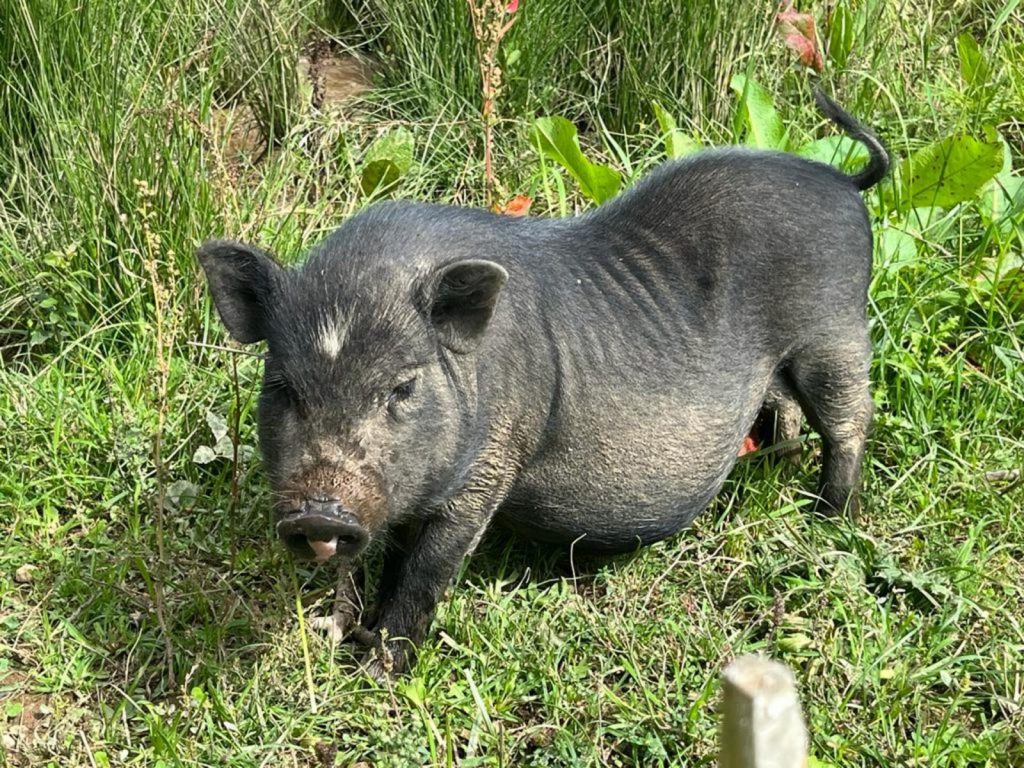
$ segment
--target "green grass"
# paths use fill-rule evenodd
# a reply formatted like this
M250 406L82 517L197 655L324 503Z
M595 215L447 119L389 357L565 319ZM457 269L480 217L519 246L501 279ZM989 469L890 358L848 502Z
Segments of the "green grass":
M239 445L254 450L253 413L260 359L228 350L191 253L202 238L222 234L258 242L290 261L366 202L359 188L362 156L378 135L402 125L415 137L415 163L389 195L479 205L484 196L475 50L458 3L261 2L0 0L0 538L0 765L146 765L711 765L715 761L720 671L736 655L759 650L786 662L797 675L815 757L825 765L1005 766L1024 765L1024 492L985 473L1024 466L1024 215L990 226L976 200L944 212L948 226L926 229L906 261L879 258L872 290L876 418L866 471L865 512L857 522L812 520L805 491L814 486L818 440L810 435L799 468L743 461L717 500L690 530L627 559L583 562L493 535L463 569L412 674L382 688L355 673L352 651L304 634L300 619L326 611L332 574L293 563L272 540L267 489L255 457L195 464L195 450L215 444L208 417L240 426ZM534 194L534 216L587 207L570 182L541 163L527 141L535 114L564 114L578 124L587 153L638 177L663 157L649 102L656 98L705 144L736 141L730 75L744 71L766 86L797 143L823 134L803 76L773 36L771 3L646 3L521 1L520 18L503 47L507 87L498 106L496 173L505 192ZM1024 164L1024 6L1016 2L860 1L854 51L842 71L830 65L826 77L844 103L878 129L898 158L953 132L1003 134L1017 179ZM376 92L342 113L312 111L293 62L307 40L325 35L364 49L380 68ZM271 140L265 157L236 160L215 127L220 110L248 103ZM991 68L984 88L963 83L954 42L966 30L977 40ZM868 197L881 239L897 225L889 182ZM166 399L161 395L156 328L158 307L168 362ZM158 554L156 509L164 494L164 558ZM172 655L170 674L156 601L161 600ZM162 423L162 466L154 464L153 436ZM13 579L24 564L37 567L27 585Z

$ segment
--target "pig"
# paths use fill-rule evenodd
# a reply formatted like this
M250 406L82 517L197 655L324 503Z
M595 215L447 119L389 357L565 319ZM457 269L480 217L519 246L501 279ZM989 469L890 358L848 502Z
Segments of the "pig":
M866 167L854 174L789 154L736 148L714 149L663 165L617 198L583 215L561 219L513 218L478 209L395 201L369 205L313 248L299 268L284 268L260 248L224 240L207 241L197 252L216 308L231 337L244 344L267 342L257 421L263 463L272 489L277 533L296 557L339 564L338 606L318 624L340 638L353 631L373 642L367 669L377 677L407 670L451 579L492 521L513 533L577 551L620 554L668 537L688 526L719 492L763 406L775 412L782 436L792 439L800 429L801 411L822 438L822 470L814 504L824 512L857 514L862 463L872 412L866 303L872 260L872 229L860 193L882 180L889 157L879 139L820 91L815 96L822 112L869 151ZM374 612L358 624L349 568L374 540L383 543L383 568Z

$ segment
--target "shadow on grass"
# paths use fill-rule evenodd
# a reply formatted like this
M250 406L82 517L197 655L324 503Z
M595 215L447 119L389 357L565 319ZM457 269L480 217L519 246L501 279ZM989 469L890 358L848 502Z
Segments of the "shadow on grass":
M251 514L232 528L222 511L198 505L168 519L166 567L161 568L151 525L109 524L69 533L69 542L41 582L35 609L45 614L52 633L45 645L74 648L79 663L69 670L67 665L40 664L46 688L86 688L98 682L115 683L128 698L138 695L150 701L162 700L218 677L229 664L244 680L247 666L254 666L269 649L278 650L283 636L295 643L294 654L302 652L296 612L296 588L306 615L329 615L335 580L334 569L293 562L271 534L273 528L263 515ZM605 593L601 573L631 564L644 549L621 555L596 555L547 544L532 543L495 524L463 567L456 581L458 588L485 589L497 583L512 591L527 584L540 591L567 584L585 599L600 600ZM697 532L684 530L668 540L670 546L680 536L718 536L733 524L747 487L777 470L774 463L755 459L742 461L712 507L701 516ZM167 665L167 644L157 616L154 584L159 580L164 584L166 625L169 631L173 676ZM372 607L381 558L370 556L365 563L364 607ZM338 662L354 669L361 649L343 643ZM806 484L806 473L787 470L786 485ZM263 509L262 499L255 498L252 506Z

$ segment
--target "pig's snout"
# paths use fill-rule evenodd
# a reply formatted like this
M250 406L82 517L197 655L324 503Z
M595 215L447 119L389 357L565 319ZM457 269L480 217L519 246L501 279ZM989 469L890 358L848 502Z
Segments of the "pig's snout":
M337 500L310 499L303 502L299 509L289 513L277 523L278 536L296 556L323 562L336 555L353 557L363 550L368 542L368 533L354 516L345 510Z

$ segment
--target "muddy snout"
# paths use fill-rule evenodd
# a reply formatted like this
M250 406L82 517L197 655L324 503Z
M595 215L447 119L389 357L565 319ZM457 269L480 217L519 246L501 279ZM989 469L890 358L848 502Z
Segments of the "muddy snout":
M298 509L288 512L277 524L278 535L293 554L302 558L323 562L336 555L352 558L363 550L368 542L369 534L359 521L336 500L310 500L303 501Z

